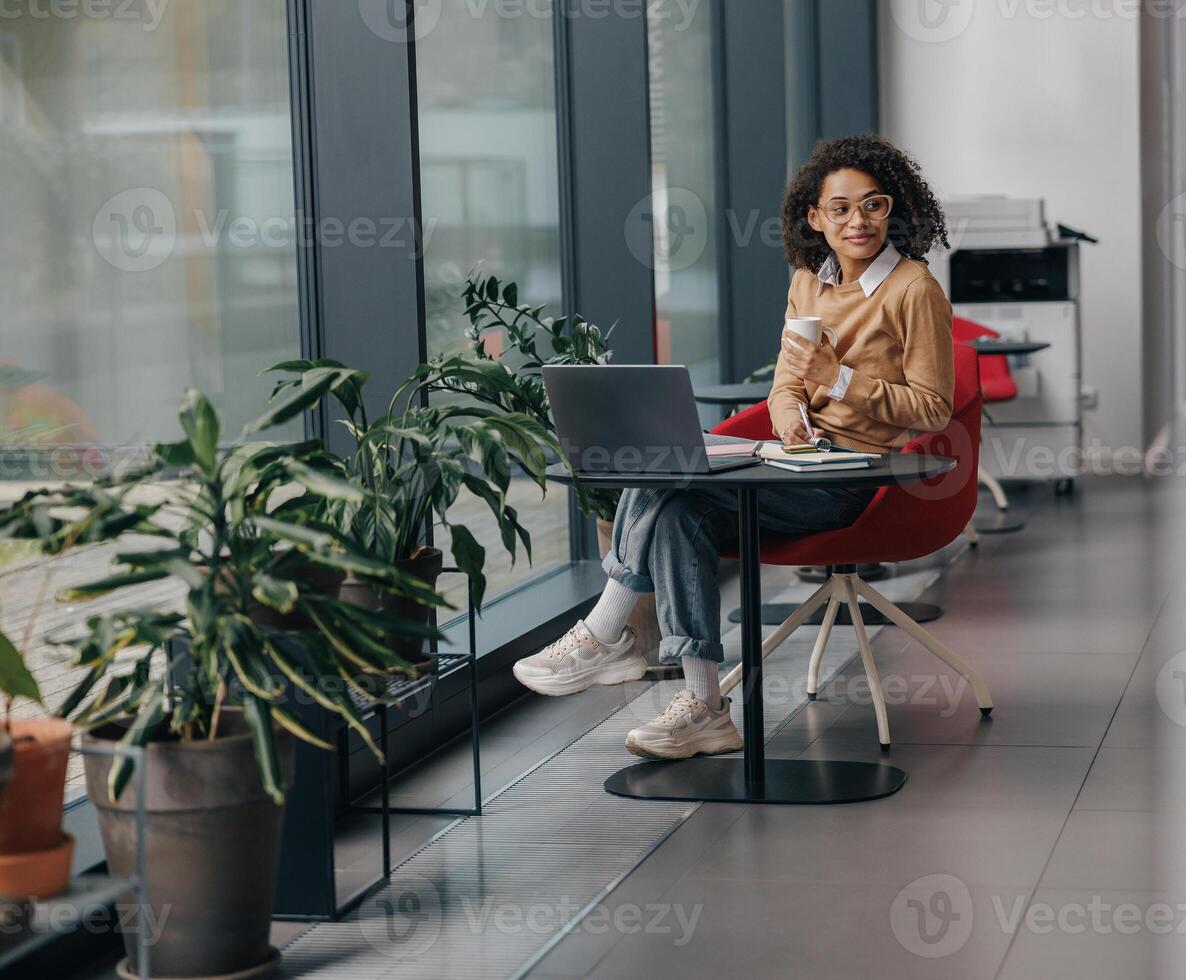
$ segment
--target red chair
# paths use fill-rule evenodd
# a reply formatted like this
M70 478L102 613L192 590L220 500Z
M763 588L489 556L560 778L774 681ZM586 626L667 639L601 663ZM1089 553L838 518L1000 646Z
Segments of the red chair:
M1018 394L1018 388L1011 374L1007 356L998 354L981 355L979 366L981 389L985 403L1012 401ZM1000 334L988 327L957 316L953 320L953 339L960 344L966 344L982 338L999 339ZM980 465L978 472L978 481L989 489L998 508L1003 511L1010 507L1002 485Z
M771 535L763 541L761 561L782 566L821 565L832 567L829 580L763 643L763 658L773 652L826 601L828 605L810 660L807 691L813 701L817 692L819 667L841 603L847 604L856 633L863 665L870 684L882 750L890 748L888 719L879 677L860 611L858 596L863 598L968 681L983 715L988 716L994 704L979 673L856 574L857 564L902 561L924 557L944 547L960 535L976 507L982 398L975 350L960 344L955 344L955 384L952 419L942 432L922 434L901 451L955 457L957 466L944 475L918 485L882 487L856 522L849 528L797 537ZM719 424L714 433L754 439L771 439L772 425L765 402ZM740 665L722 679L721 691L731 690L741 679Z

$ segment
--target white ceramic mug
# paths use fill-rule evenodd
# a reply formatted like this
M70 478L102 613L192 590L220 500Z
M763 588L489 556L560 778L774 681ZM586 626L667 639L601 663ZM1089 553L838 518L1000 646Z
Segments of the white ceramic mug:
M837 344L836 333L832 328L824 326L820 317L786 317L784 325L784 336L789 333L794 334L806 341L808 345L818 346L823 336L827 336L834 348Z

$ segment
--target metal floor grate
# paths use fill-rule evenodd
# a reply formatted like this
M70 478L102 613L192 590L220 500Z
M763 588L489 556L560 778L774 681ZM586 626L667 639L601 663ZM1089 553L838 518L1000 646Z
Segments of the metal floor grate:
M631 761L622 744L629 730L659 713L681 684L669 681L651 685L597 726L494 795L481 817L460 820L395 868L389 881L345 921L316 925L284 948L283 976L335 980L410 980L414 978L499 978L522 975L702 804L633 801L605 793L603 780ZM768 740L804 703L800 689L817 628L805 627L767 661L765 677L795 695L767 704L765 733ZM832 678L856 653L853 629L836 626L820 678ZM878 584L895 601L917 596L939 576L933 567ZM815 588L796 584L772 600L804 599ZM742 705L734 699L734 716L740 727Z

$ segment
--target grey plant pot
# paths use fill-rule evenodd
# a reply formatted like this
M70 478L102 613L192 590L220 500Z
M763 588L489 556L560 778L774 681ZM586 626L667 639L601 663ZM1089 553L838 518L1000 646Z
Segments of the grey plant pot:
M250 734L240 713L232 709L223 712L219 737L213 741L161 741L148 744L146 772L146 873L151 935L151 976L175 978L262 977L271 972L280 958L269 942L283 812L262 789ZM113 760L110 756L85 756L87 791L96 811L110 872L129 877L136 873L135 775L117 803L110 800L106 782ZM137 939L135 905L120 908L129 960L120 965L124 974L135 976ZM293 739L287 732L277 730L277 744L285 786L292 785ZM123 730L111 725L86 736L83 744L116 740Z

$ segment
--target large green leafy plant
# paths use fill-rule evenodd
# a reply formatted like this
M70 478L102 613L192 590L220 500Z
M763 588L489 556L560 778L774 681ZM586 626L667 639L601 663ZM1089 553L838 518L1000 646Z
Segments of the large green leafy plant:
M502 544L514 561L520 542L530 561L531 537L507 497L515 471L521 472L545 492L548 451L557 449L549 431L532 413L502 410L471 402L426 407L419 404L419 374L398 390L383 416L370 421L363 396L367 375L329 360L281 362L268 370L282 375L272 394L281 403L313 408L327 395L335 400L354 447L344 463L354 485L362 491L358 497L327 496L320 519L332 526L362 552L385 564L411 559L424 549L425 530L430 524L450 537L452 558L471 581L473 598L479 609L485 592L485 549L453 508L463 491L467 491L493 515Z
M48 555L79 545L119 541L112 575L58 593L61 601L79 602L170 578L185 588L184 611L136 607L89 617L83 638L72 641L86 674L58 711L87 728L118 720L126 724L125 744L140 745L159 738L215 739L226 706L240 707L251 732L263 787L279 803L284 795L273 725L281 726L307 742L330 748L303 724L290 701L304 696L341 717L379 755L350 694L376 699L362 678L415 672L390 649L390 637L436 635L430 627L344 603L336 597L336 583L348 572L378 589L436 606L442 599L426 585L361 551L346 535L316 519L331 502L361 503L365 495L342 464L316 441L287 445L261 441L241 442L225 453L219 451L221 421L206 396L190 389L180 409L183 440L154 446L148 463L95 484L34 491L0 513L0 537L35 538ZM303 398L278 401L245 435L291 419L303 411ZM109 790L117 798L130 776L129 764L113 766ZM177 640L189 651L162 670L163 651ZM317 381L327 391L344 371Z
M544 365L593 365L609 363L611 356L608 343L612 328L605 332L579 315L553 317L545 315L546 307L520 304L517 284L474 272L467 280L462 293L470 326L466 332L470 353L441 355L419 369L417 380L418 389L457 396L463 402L477 403L500 412L532 419L545 428L558 451L557 437L542 376ZM577 504L584 515L613 521L620 493L576 484Z

